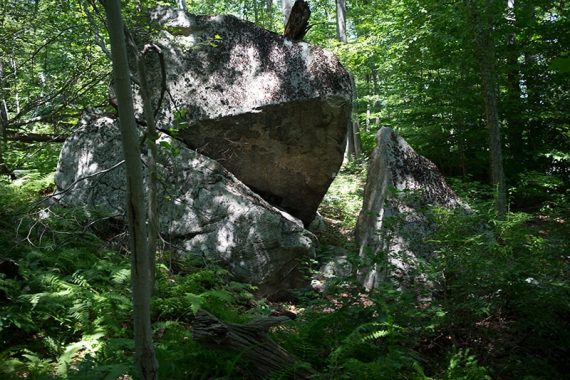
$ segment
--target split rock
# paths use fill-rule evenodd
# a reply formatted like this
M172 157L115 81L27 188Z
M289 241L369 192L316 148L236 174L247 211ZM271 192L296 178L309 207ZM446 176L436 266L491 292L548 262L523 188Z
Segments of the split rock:
M369 266L360 270L365 288L370 289L378 286L379 282L388 278L404 280L414 276L423 276L418 271L419 258L429 259L433 252L433 248L423 240L435 227L426 215L424 210L429 206L437 206L447 208L467 207L449 187L435 165L429 160L415 152L404 139L391 129L384 126L376 135L377 145L371 157L364 195L363 207L359 215L356 228L356 238L360 255L365 262L370 262Z
M160 229L163 238L184 253L202 255L226 266L239 280L258 285L261 295L273 295L292 287L301 286L303 279L298 270L298 259L313 256L317 242L313 234L304 229L300 221L272 206L256 194L215 161L190 149L168 136L162 135L158 142L158 153ZM90 114L91 118L85 118L83 125L66 141L62 150L55 179L59 202L65 205L82 206L90 210L97 209L122 221L126 221L125 203L126 191L125 167L119 163L123 160L120 133L115 119L98 114Z
M216 160L267 201L299 218L308 226L329 186L342 164L347 126L351 111L352 88L348 73L332 53L303 42L294 42L249 22L230 16L197 16L168 8L158 8L151 16L162 28L157 43L161 48L165 63L168 92L163 98L157 119L160 127L173 133L191 148ZM161 97L162 76L158 58L150 54L147 65L155 105Z

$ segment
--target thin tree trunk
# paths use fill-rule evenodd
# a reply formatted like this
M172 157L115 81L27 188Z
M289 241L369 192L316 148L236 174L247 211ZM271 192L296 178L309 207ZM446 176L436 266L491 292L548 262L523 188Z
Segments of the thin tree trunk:
M489 135L489 141L492 183L495 191L495 205L499 219L504 219L507 210L506 193L506 183L503 168L502 150L500 133L499 116L497 101L497 75L495 63L495 51L493 33L494 18L493 11L486 1L484 6L480 10L473 0L466 0L467 7L471 15L471 21L475 36L477 56L479 63L483 99L485 106L486 122Z
M347 43L346 26L346 0L336 0L336 15L337 23L336 21L337 33L337 39L343 43Z
M358 122L349 121L347 133L347 155L349 160L358 156L361 152L361 143L359 130L355 129L359 127ZM342 43L347 43L346 28L346 4L345 0L336 0L336 22L337 38ZM354 112L356 93L355 81L352 74L350 76L353 92L352 100L353 108L353 114Z
M154 282L155 261L157 242L159 230L158 195L157 191L158 177L156 160L158 154L156 144L158 137L153 110L144 61L144 51L142 55L137 53L135 54L140 85L141 95L143 102L143 110L145 121L147 125L146 132L146 142L148 150L147 158L148 157L147 167L149 177L148 190L148 254L151 260L150 269L151 267L151 278Z
M284 28L286 27L294 2L294 0L282 0L282 11L284 19Z
M188 11L188 7L186 1L187 0L178 0L176 1L177 5L177 8L186 11Z
M144 56L154 50L160 57L161 51L157 46L151 44L147 45L140 51L130 33L127 33L130 44L133 50L138 73L138 81L140 88L140 93L143 104L143 113L146 124L147 166L147 170L149 178L148 183L148 239L149 255L152 261L151 266L152 273L151 275L154 280L155 260L157 243L159 231L158 195L157 191L158 177L156 160L158 155L156 143L158 136L155 120L150 91L148 84ZM163 80L165 80L164 73L164 67L162 67L163 75ZM160 65L164 65L163 59Z
M353 121L352 132L353 133L354 155L357 157L361 155L362 153L362 147L360 135L360 131L359 122L357 121Z
M19 97L19 93L17 89L16 88L14 96L15 102L15 113L16 115L20 114L21 111ZM11 64L13 72L13 78L17 78L18 73L17 72L17 65L15 60L11 58Z
M507 94L508 108L509 112L506 113L507 127L507 140L509 144L510 156L510 162L517 166L526 161L526 154L527 150L524 145L524 123L522 117L522 110L520 80L520 73L518 67L518 58L520 54L516 41L516 34L513 32L507 36L507 86L508 90ZM515 0L507 0L507 9L506 22L514 29L516 23L515 8Z
M266 23L266 28L271 29L273 28L273 0L266 0L265 7L265 13L267 22Z
M367 103L367 108L365 124L365 130L368 131L370 130L371 118L371 103L369 100Z
M497 86L494 62L486 59L481 61L481 74L484 97L487 127L489 134L492 182L495 189L495 198L497 214L500 219L504 219L506 212L506 187L503 166L502 151L497 101Z
M5 140L4 135L5 127L1 121L0 122L0 174L5 174L9 173L9 170L6 165L5 162L4 158L5 154Z
M119 117L126 168L127 180L127 205L129 225L129 241L132 254L132 264L131 273L132 277L133 299L134 336L135 344L135 362L140 377L146 380L158 378L158 363L155 356L152 338L152 332L150 316L150 299L153 285L152 270L152 259L149 252L146 213L144 195L142 166L140 159L140 144L138 136L132 98L123 23L121 13L120 0L107 0L104 2L110 36L115 90L117 97Z
M3 63L0 59L0 97L1 101L0 108L0 174L7 174L8 170L5 164L4 158L5 154L5 145L7 132L8 116L8 111L5 99L4 87L5 88L3 67Z
M347 124L347 140L346 155L349 160L353 160L351 159L354 158L355 154L355 145L354 140L353 125L351 120Z

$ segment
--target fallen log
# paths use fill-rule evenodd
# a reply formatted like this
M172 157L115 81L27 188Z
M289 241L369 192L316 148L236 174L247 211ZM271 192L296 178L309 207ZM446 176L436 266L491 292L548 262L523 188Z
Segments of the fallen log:
M196 315L192 329L193 340L205 345L242 352L251 362L260 376L265 379L274 372L287 373L289 379L308 379L313 372L312 368L284 350L268 336L269 328L288 322L290 318L285 316L273 317L264 317L243 325L223 322L205 310L200 310Z

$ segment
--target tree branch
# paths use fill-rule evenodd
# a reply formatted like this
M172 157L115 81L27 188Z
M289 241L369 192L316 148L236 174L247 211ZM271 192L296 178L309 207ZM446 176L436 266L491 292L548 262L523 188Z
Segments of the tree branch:
M86 15L95 37L95 42L109 59L112 60L112 55L103 40L99 31L99 28L92 14L89 10L88 6L85 2L81 1L82 7Z
M67 136L61 135L39 134L35 133L23 134L14 133L16 134L8 134L6 139L10 141L16 141L25 143L48 142L64 142Z
M64 194L68 192L78 183L87 179L97 176L105 174L115 169L125 163L125 160L120 161L114 165L106 169L87 175L84 176L77 179L70 185L65 189L59 192L52 194L49 196L43 199L38 203L40 203L50 198L54 198Z

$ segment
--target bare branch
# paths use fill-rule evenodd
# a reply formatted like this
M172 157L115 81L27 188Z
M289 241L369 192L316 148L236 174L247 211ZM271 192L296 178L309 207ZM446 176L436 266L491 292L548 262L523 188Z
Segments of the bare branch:
M126 160L122 160L120 161L114 165L106 169L90 174L84 176L79 178L76 180L69 186L65 189L59 192L52 194L38 202L39 203L43 202L48 199L57 197L64 194L68 192L78 183L87 179L97 176L102 175L111 171L122 165L125 161Z
M95 78L83 85L81 91L74 92L74 96L68 98L66 102L61 105L47 114L24 120L17 121L33 108L41 104L43 104L61 95L66 92L67 87L71 87L72 83L68 83L57 92L48 98L46 99L37 98L34 102L27 104L21 112L13 118L8 121L7 127L12 129L39 122L55 124L59 122L61 117L68 117L79 116L76 114L70 114L64 115L60 113L62 110L75 100L91 89L99 83L105 78L109 76L109 72L100 76L96 76ZM80 77L78 76L72 79Z
M95 42L109 59L112 60L112 55L105 43L99 31L99 28L94 18L92 13L90 11L88 6L85 2L81 1L81 4L85 13L87 17L92 30L95 37Z

